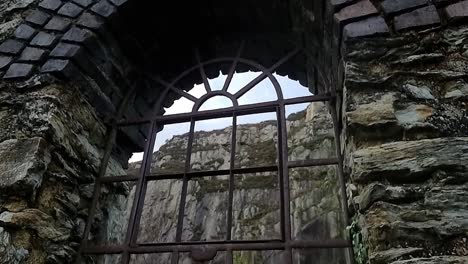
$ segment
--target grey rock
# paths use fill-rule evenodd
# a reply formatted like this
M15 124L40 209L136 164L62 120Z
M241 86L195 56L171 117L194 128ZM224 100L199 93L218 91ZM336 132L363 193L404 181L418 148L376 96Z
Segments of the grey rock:
M405 91L409 93L412 97L419 99L422 99L431 100L435 99L430 88L426 86L420 86L420 87L410 84L405 84L403 87Z
M468 159L468 138L445 138L427 139L416 141L403 141L384 144L377 146L361 149L353 153L351 165L353 169L352 176L356 181L366 181L390 177L396 179L410 181L412 177L420 177L431 172L437 168L442 167L457 169L467 169Z
M378 252L375 253L370 256L369 259L371 263L378 264L385 264L395 260L399 258L407 256L413 254L422 252L424 250L421 248L414 248L408 247L410 248L396 248Z
M3 141L5 142L0 143L0 155L2 162L0 165L0 189L3 195L13 192L17 195L20 193L30 195L41 185L43 175L50 161L50 157L45 141L41 138L31 138L18 140L14 139Z

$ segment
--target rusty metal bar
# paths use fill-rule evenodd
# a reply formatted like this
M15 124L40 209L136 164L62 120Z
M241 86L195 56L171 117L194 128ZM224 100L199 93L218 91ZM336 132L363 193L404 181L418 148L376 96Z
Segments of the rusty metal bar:
M281 195L281 201L283 228L283 238L288 244L291 240L291 225L290 200L289 179L288 156L288 150L287 127L286 120L285 105L281 104L278 109L278 136L281 143L279 151L280 155L278 156L280 165L280 187L282 192ZM288 245L285 249L284 257L287 264L292 264L292 249Z
M297 49L295 49L284 57L282 58L272 66L268 69L262 69L263 73L261 74L233 95L237 98L239 98L246 93L251 89L269 76L279 67L297 54L300 51ZM281 99L279 93L281 92L275 88L278 94L278 98ZM260 67L263 68L265 67Z
M149 131L150 139L146 143L144 150L144 154L140 170L139 177L135 193L134 199L127 229L125 240L125 246L130 247L132 237L134 233L135 224L136 216L138 209L141 205L141 199L142 189L144 186L144 175L149 166L148 162L151 158L148 156L152 155L152 148L154 145L156 138L157 124L153 121L150 126ZM128 264L130 260L129 252L124 250L122 257L122 264Z
M269 102L246 105L241 105L237 107L233 107L216 110L210 110L193 113L176 114L164 116L157 116L150 118L146 118L127 120L122 120L117 124L120 126L126 126L142 124L157 120L159 124L163 125L176 123L187 122L192 118L197 121L201 120L226 117L232 116L235 112L239 116L263 113L276 111L276 107L279 105L280 101ZM303 103L322 102L333 100L335 97L328 95L315 95L311 96L307 96L288 99L285 99L281 102L285 105L299 104Z
M236 168L221 170L214 170L192 171L186 173L159 174L155 173L146 175L146 179L149 181L159 180L182 179L185 174L190 178L195 178L211 176L216 176L229 175L232 170L232 174L244 174L264 172L269 172L278 171L278 165L268 165L264 166L260 166L241 168ZM289 161L287 166L291 169L292 168L298 168L319 166L334 165L338 165L338 158L331 158L327 159L317 159L307 160ZM110 176L98 179L99 183L120 182L135 181L139 179L139 177L131 176Z
M103 246L84 249L83 253L88 255L107 254L118 254L127 251L132 254L166 253L176 250L179 252L190 252L199 248L200 244L204 246L208 249L213 249L218 251L235 250L283 250L288 247L296 249L310 249L314 248L318 249L341 248L348 248L352 247L352 243L348 240L342 239L330 239L326 240L319 240L315 241L301 240L296 240L287 242L267 240L247 241L208 242L189 243L185 242L177 243L166 245L141 245L136 248L131 248L124 246Z
M227 225L226 240L231 240L232 236L231 231L232 233L233 213L233 198L235 185L233 168L234 170L235 168L236 147L237 135L237 117L235 114L233 117L233 121L231 137L231 148L229 176L229 189L228 206Z
M337 112L336 107L336 100L334 100L329 102L330 109L332 117L333 127L334 125L335 146L336 154L338 158L338 166L337 171L340 188L340 200L341 204L342 212L346 225L349 226L351 222L348 211L348 199L346 191L346 183L344 177L344 169L343 158L341 150L341 142L340 138L341 134L339 129L339 125ZM347 250L347 260L350 264L354 264L354 253L352 248ZM349 239L349 234L347 234L347 238Z

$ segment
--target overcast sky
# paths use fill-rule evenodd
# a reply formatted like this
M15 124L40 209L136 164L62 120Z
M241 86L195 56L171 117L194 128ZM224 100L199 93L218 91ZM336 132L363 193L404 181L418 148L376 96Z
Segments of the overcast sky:
M276 94L274 88L269 79L266 79L253 88L248 92L238 99L239 105L250 104L277 100ZM311 95L307 88L300 85L299 82L291 80L286 77L275 75L283 90L283 98L290 98ZM180 124L166 125L163 131L159 132L157 136L154 151L158 150L160 146L175 135L180 135L189 132L190 126L189 122ZM225 128L232 125L232 117L224 118L200 121L196 121L195 131L208 131ZM261 73L255 72L248 72L244 73L238 73L234 75L233 79L228 91L233 94L239 90L259 75ZM194 103L188 99L182 98L175 102L170 108L166 108L166 115L190 112ZM208 100L201 106L200 110L208 110L233 106L229 98L217 96ZM237 124L257 123L267 120L272 120L276 119L276 113L266 113L239 117L238 118ZM212 90L221 90L226 79L226 75L220 75L219 77L209 81ZM206 91L203 85L196 85L189 93L198 98L204 95ZM306 108L308 104L286 106L286 115L300 111ZM142 159L142 153L135 153L130 160L130 162L138 161Z

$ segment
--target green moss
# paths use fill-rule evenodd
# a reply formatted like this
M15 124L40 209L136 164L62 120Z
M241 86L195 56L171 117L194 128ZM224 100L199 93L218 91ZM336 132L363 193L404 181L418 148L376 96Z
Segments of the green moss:
M368 262L368 247L365 242L362 235L361 230L358 224L357 215L353 220L350 226L346 227L349 231L352 239L354 255L356 264L367 264Z
M236 189L273 189L277 187L277 179L274 175L264 176L260 176L256 175L258 176L251 176L245 177L239 180L236 180Z

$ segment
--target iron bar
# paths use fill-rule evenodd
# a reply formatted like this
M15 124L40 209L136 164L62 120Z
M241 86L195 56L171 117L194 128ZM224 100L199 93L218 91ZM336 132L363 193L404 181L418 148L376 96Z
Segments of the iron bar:
M345 222L348 227L351 223L348 211L348 199L346 191L346 183L344 177L343 162L343 158L341 150L341 145L339 125L337 114L336 105L336 101L334 100L329 102L330 109L332 117L332 120L334 128L335 142L335 146L336 154L338 158L338 166L337 171L340 188L340 198L342 211ZM352 264L354 263L354 254L352 248L347 250L347 254L348 262ZM349 233L346 237L349 238Z
M286 120L285 105L281 104L278 109L279 123L278 132L279 142L281 142L281 149L279 149L279 153L280 173L280 187L282 191L281 195L281 199L283 212L282 216L283 224L284 238L286 242L291 241L291 224L290 201L289 179L288 156L288 150L287 127ZM287 264L292 264L292 250L290 247L286 247L285 250L284 257Z
M213 249L219 251L234 250L282 250L288 247L296 249L310 249L349 248L353 246L349 240L341 239L329 239L327 240L318 240L314 241L306 240L297 240L285 242L278 241L264 240L215 242L211 243L207 241L196 243L189 243L185 242L162 245L140 245L139 247L133 248L122 246L110 246L112 245L87 248L84 249L83 253L88 255L105 254L119 254L127 251L131 254L169 253L175 250L179 252L190 252L198 249L201 244L208 249Z
M192 171L184 173L156 174L158 173L146 175L146 180L151 181L159 180L182 179L185 173L189 178L196 178L212 176L216 176L229 175L232 170L232 174L245 174L254 173L269 172L278 171L278 165L268 165L264 166L259 166L240 168L236 168L221 170L214 170ZM330 158L328 159L316 159L308 160L288 161L288 168L299 168L319 166L332 165L338 165L338 158ZM98 179L99 183L120 182L135 181L140 178L137 176L109 176Z
M133 203L126 234L125 241L125 245L130 246L132 237L134 232L136 216L138 209L141 205L141 199L142 189L145 183L144 180L144 175L147 168L149 164L146 163L151 159L147 156L152 155L152 149L155 143L156 138L157 124L153 122L150 126L149 131L150 139L146 142L142 164L140 170L139 177L135 193L135 197ZM129 252L124 252L122 259L122 264L128 264L130 260Z
M276 107L281 103L285 105L330 101L335 97L328 95L314 95L312 96L307 96L288 99L285 99L281 101L276 101L252 104L248 105L243 105L215 110L210 110L191 113L176 114L163 116L155 116L151 118L145 118L129 120L127 121L123 120L118 123L121 126L126 126L142 124L155 121L162 125L186 122L190 121L192 117L196 121L210 119L226 117L232 116L234 113L240 116L263 113L276 111Z
M234 189L235 185L233 169L235 169L236 146L237 136L237 115L233 115L233 120L231 136L231 148L229 176L229 187L228 208L226 238L227 240L231 240L232 236L231 231L232 233L233 213L233 201Z

